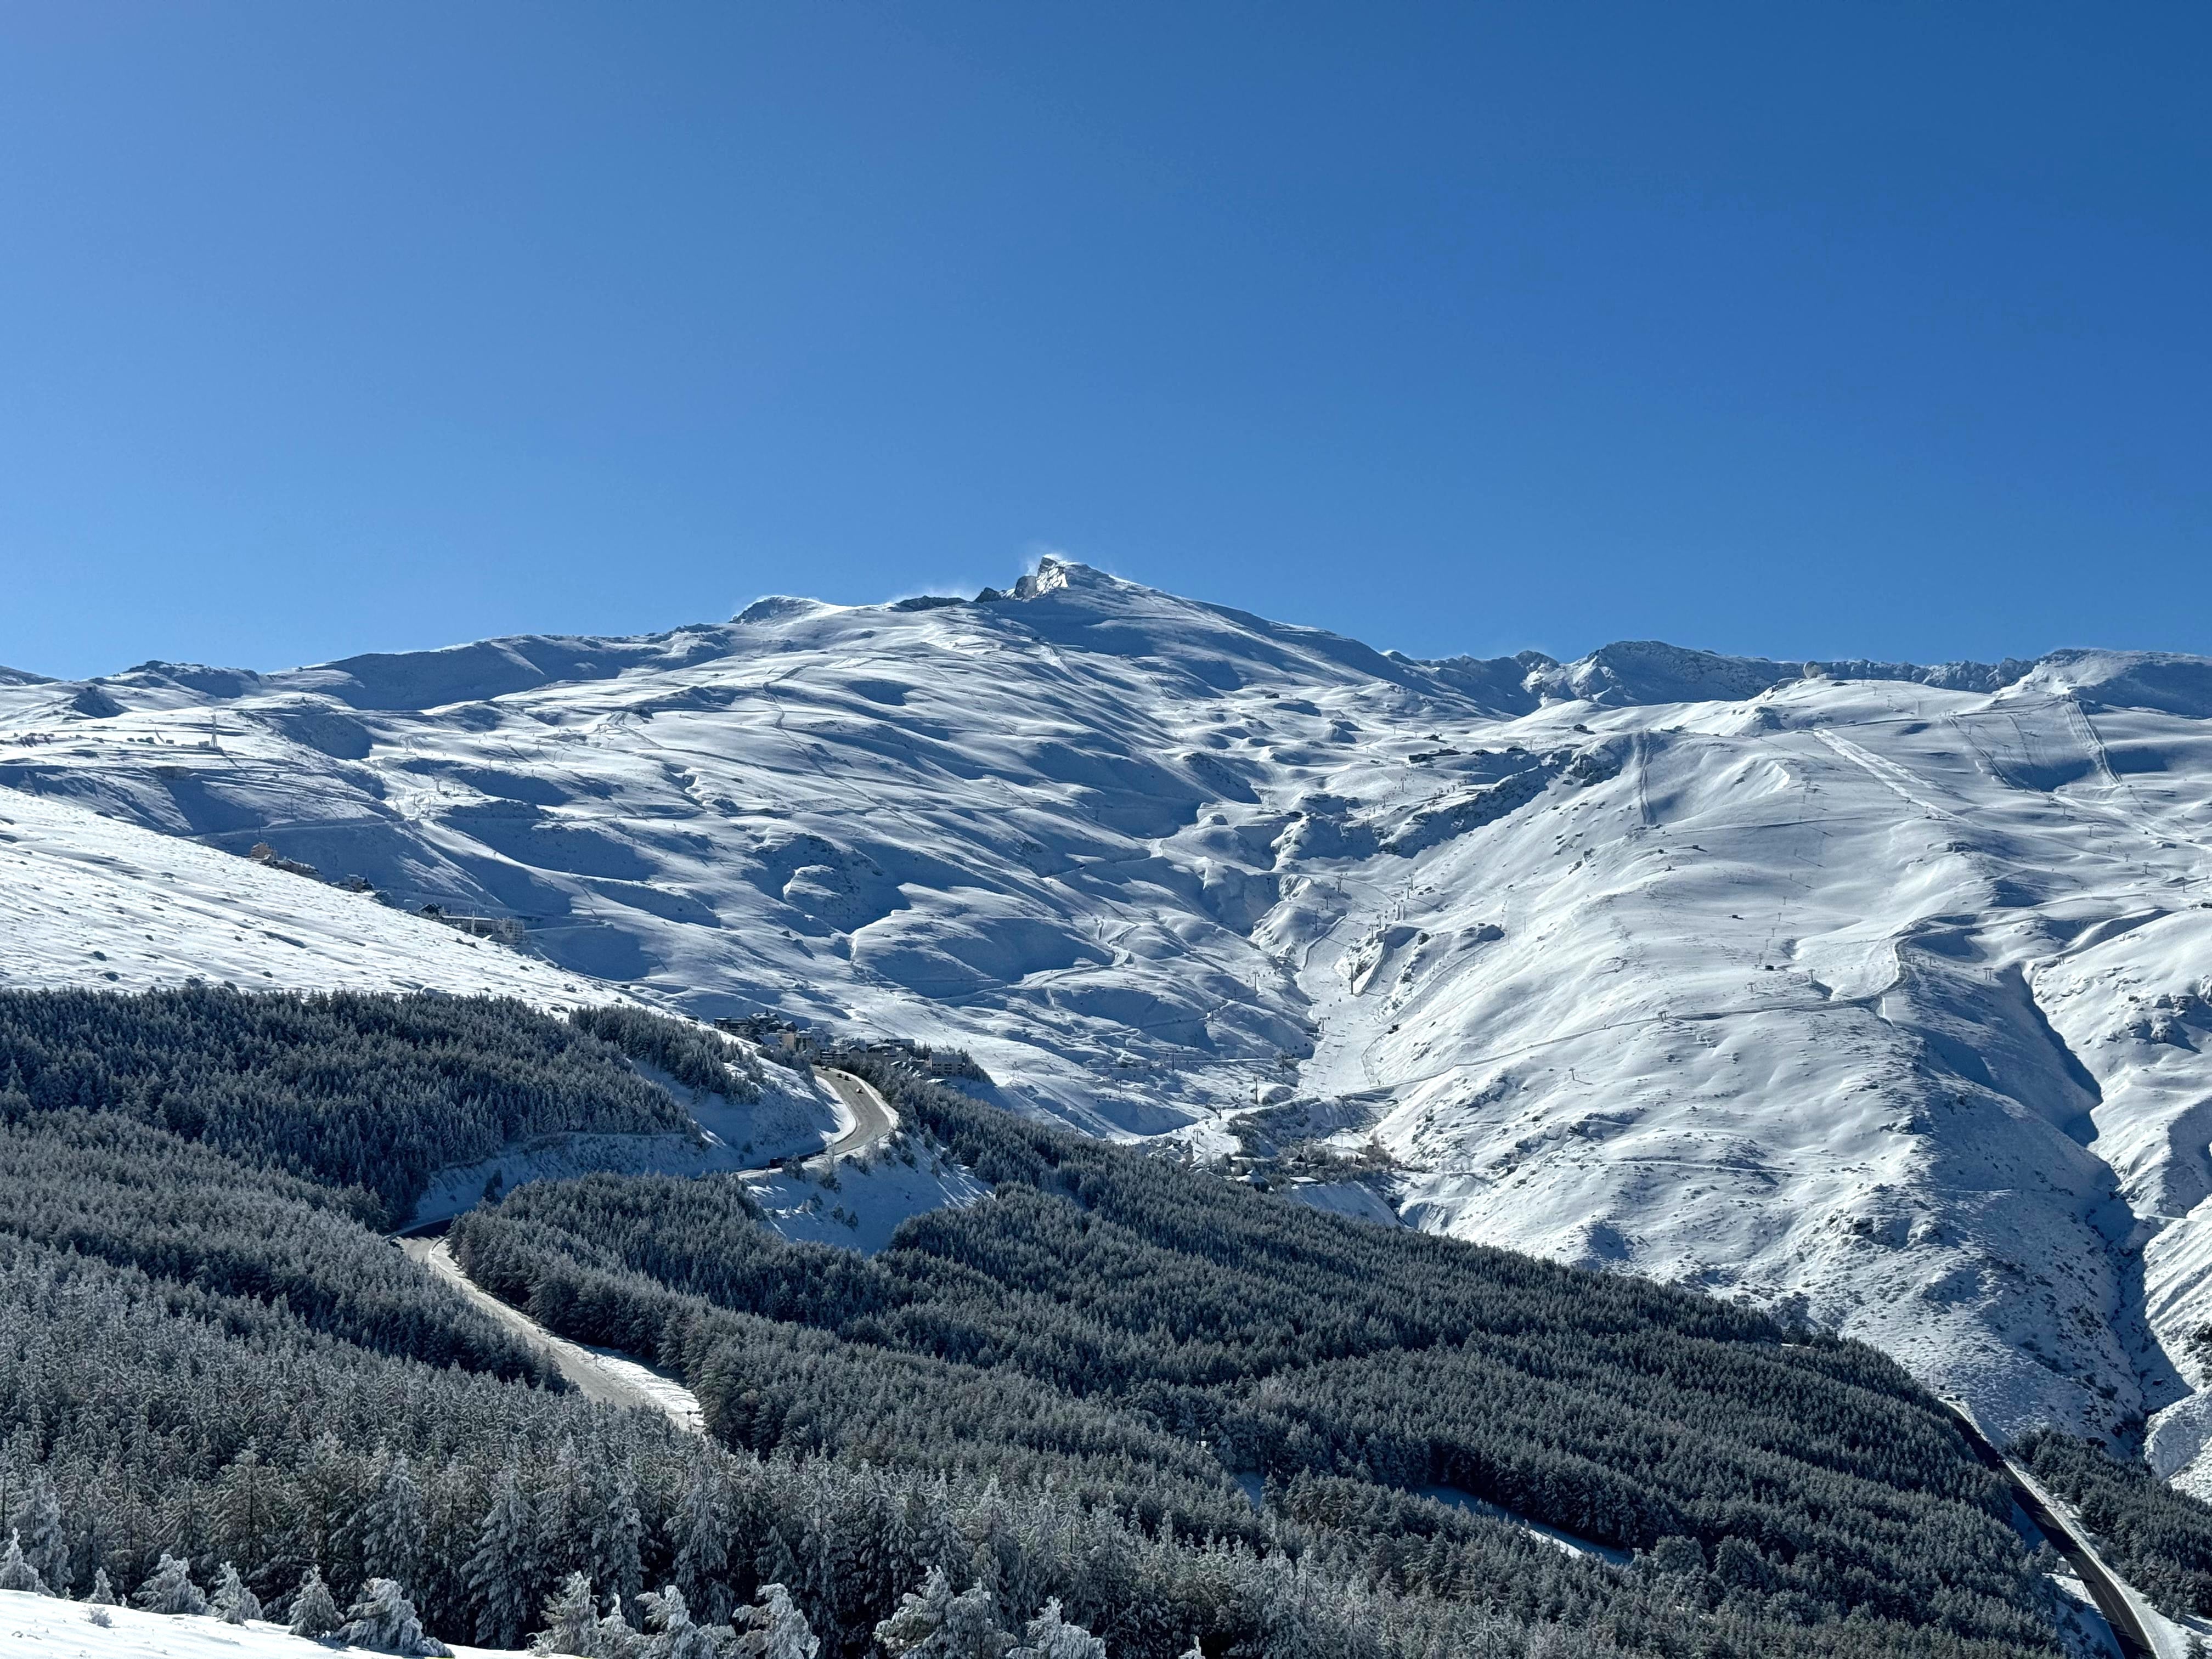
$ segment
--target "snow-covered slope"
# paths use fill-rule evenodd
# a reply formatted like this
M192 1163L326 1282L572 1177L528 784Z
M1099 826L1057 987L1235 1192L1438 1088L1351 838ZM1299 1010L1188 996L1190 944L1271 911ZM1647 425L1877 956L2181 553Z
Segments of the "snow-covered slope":
M139 991L195 977L254 989L435 989L461 994L514 996L549 1008L610 1000L609 990L585 977L330 885L107 817L70 801L0 790L0 990L88 986Z
M107 817L69 801L0 790L0 990L84 987L130 992L199 979L251 988L295 990L419 990L514 997L550 1010L624 999L620 989L337 887ZM757 1101L691 1100L691 1091L653 1076L689 1103L704 1135L542 1135L479 1164L440 1171L416 1209L418 1224L474 1206L495 1175L501 1183L593 1170L690 1173L754 1168L779 1157L817 1152L838 1130L836 1098L817 1081L772 1066Z
M269 675L155 664L95 683L0 685L0 783L199 843L228 862L255 842L418 904L517 919L556 972L600 977L707 1015L769 1007L832 1026L967 1046L1012 1101L1093 1129L1225 1143L1220 1115L1287 1096L1322 1102L1345 1142L1376 1137L1403 1169L1395 1196L1413 1224L1744 1295L1879 1341L2003 1433L2040 1419L2109 1430L2183 1400L2203 1373L2190 1337L2212 1320L2212 663L2180 656L2080 652L2004 665L1785 664L1626 643L1565 665L1541 657L1420 663L1048 561L1010 597L855 608L766 599L731 622L637 640L523 639ZM2212 1397L2160 1420L2161 1465L2192 1480L2212 1425ZM16 933L0 969L44 951Z
M84 1604L27 1592L0 1590L0 1650L22 1659L330 1659L332 1655L356 1655L373 1659L372 1650L326 1644L292 1635L284 1626L258 1620L234 1626L212 1615L161 1615L128 1607L109 1607L106 1626L91 1624ZM506 1651L455 1645L451 1648L457 1659L520 1659Z

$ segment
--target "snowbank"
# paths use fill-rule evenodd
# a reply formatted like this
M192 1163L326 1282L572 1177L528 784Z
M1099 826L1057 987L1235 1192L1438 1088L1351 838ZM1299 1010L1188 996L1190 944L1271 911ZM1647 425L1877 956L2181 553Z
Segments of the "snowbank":
M123 1606L106 1608L111 1622L105 1629L88 1622L86 1605L22 1592L0 1591L0 1650L25 1659L329 1659L331 1655L368 1654L368 1650L336 1647L293 1636L285 1626L261 1620L233 1626L213 1616L160 1615ZM511 1659L505 1651L451 1644L456 1659Z

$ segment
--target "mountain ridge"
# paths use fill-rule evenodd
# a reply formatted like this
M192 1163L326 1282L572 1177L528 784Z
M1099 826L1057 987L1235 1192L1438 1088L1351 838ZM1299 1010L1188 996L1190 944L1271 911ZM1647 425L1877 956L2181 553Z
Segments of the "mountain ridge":
M2180 653L2063 647L2035 657L1924 664L1862 659L1780 659L1726 653L1642 638L1609 641L1569 662L1534 649L1492 659L1464 653L1426 659L1375 648L1331 630L1273 622L1255 613L1201 601L1177 599L1178 605L1215 613L1243 626L1295 633L1335 642L1380 678L1392 678L1389 665L1436 673L1453 688L1490 698L1489 713L1525 713L1548 702L1589 701L1607 707L1695 701L1741 701L1802 679L1889 680L1962 690L1997 692L2041 672L2054 678L2069 667L2090 667L2081 688L2120 687L2148 705L2198 715L2212 712L2212 659ZM684 666L705 659L706 647L727 629L810 614L1018 603L1053 592L1162 593L1073 561L1047 556L1007 593L987 587L977 599L930 595L872 605L837 605L801 596L763 595L722 623L689 623L635 635L520 634L411 651L368 653L286 670L264 671L152 659L113 672L71 681L0 667L0 684L81 688L167 680L220 701L281 690L322 694L366 709L427 708L486 699L568 679L611 678L632 668ZM442 700L416 688L404 701L389 701L411 667L434 688L456 693ZM471 683L455 678L470 668L484 677Z
M534 635L262 674L155 662L98 681L0 688L0 783L233 853L259 844L399 902L513 921L551 965L702 1015L760 1012L969 1048L1012 1105L1103 1134L1174 1136L1202 1158L1243 1158L1249 1138L1384 1150L1383 1190L1411 1224L1717 1290L1877 1342L2002 1434L2047 1422L2129 1439L2147 1419L2162 1474L2212 1486L2198 1328L2212 1323L2211 899L2212 662L2169 653L2072 650L1996 665L1786 664L1626 641L1564 665L1540 654L1425 662L1047 559L1006 595L864 607L772 598L720 623L623 639Z

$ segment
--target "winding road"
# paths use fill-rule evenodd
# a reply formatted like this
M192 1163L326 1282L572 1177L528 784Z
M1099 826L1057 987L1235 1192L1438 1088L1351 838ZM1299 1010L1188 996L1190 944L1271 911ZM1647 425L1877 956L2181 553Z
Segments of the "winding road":
M587 1347L556 1335L520 1310L489 1294L466 1277L442 1235L416 1234L395 1237L392 1241L408 1257L453 1285L471 1302L547 1358L567 1381L592 1400L661 1413L690 1432L704 1432L703 1416L697 1400L679 1381L617 1351ZM896 1115L873 1085L850 1073L819 1066L817 1071L854 1119L852 1126L806 1161L831 1160L859 1153L886 1139L896 1127Z
M834 1158L857 1153L885 1139L896 1127L896 1115L878 1091L869 1083L852 1073L827 1067L817 1067L817 1074L826 1081L855 1119L853 1128L827 1145L817 1156Z
M1962 1408L1948 1401L1952 1414L1984 1462L2007 1480L2021 1510L2065 1559L2090 1594L2126 1659L2186 1659L2186 1641L2175 1636L2172 1626L2148 1609L2142 1595L2103 1562L2093 1543L2028 1472L2001 1454Z
M489 1294L466 1277L443 1237L414 1236L394 1240L409 1257L455 1286L465 1297L551 1361L562 1376L588 1398L606 1403L661 1412L686 1430L703 1433L703 1417L696 1397L678 1382L630 1357L609 1350L588 1348L554 1334L519 1310Z

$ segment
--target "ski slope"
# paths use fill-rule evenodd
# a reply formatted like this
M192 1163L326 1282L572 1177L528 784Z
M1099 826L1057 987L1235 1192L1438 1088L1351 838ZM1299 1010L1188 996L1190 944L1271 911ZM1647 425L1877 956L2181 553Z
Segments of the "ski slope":
M424 975L376 927L439 936L441 972L526 975L544 996L625 993L707 1016L769 1009L828 1027L968 1048L1010 1104L1106 1134L1176 1136L1225 1151L1234 1116L1309 1121L1347 1147L1377 1141L1397 1168L1383 1193L1407 1224L1740 1296L1881 1345L2003 1437L2040 1421L2112 1432L2147 1416L2160 1472L2212 1492L2212 1401L2194 1334L2212 1323L2212 663L2160 654L2085 651L1997 665L1788 664L1624 643L1569 665L1540 657L1423 663L1048 560L1010 595L858 607L763 599L732 621L636 639L524 638L270 674L155 663L96 682L0 684L0 811L64 849L82 825L118 925L96 933L14 887L67 860L1 866L0 985L177 971L204 943L210 975L282 983L287 969ZM203 927L139 964L89 959L160 886L159 856L243 881L261 929ZM424 903L520 921L538 963L401 915ZM332 878L360 874L401 909L242 860L258 841Z
M593 981L332 886L142 827L69 801L0 790L0 990L86 986L139 991L194 978L245 988L316 990L402 988L515 997L549 1009L614 1000L618 994Z

